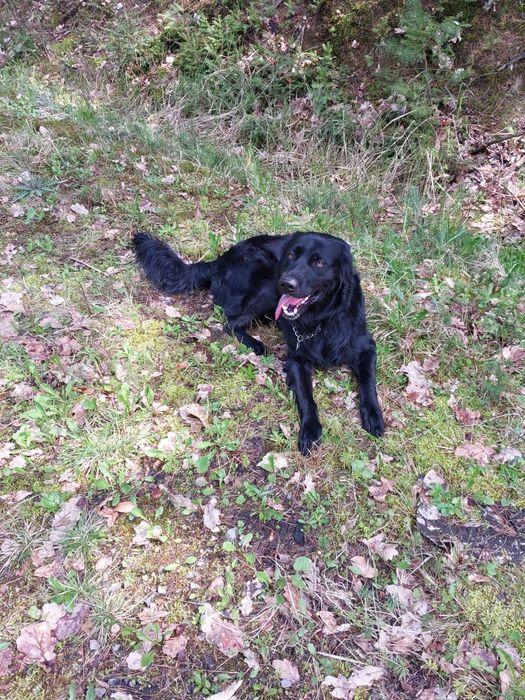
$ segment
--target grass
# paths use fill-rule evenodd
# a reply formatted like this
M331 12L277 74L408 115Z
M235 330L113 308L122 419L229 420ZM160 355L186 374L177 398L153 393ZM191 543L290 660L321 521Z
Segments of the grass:
M469 698L523 697L523 676L512 654L524 655L522 579L518 567L494 561L479 562L458 547L443 551L422 538L415 525L419 477L434 469L445 478L447 488L434 488L432 502L450 522L470 520L480 503L524 508L522 360L524 256L503 230L473 228L490 199L452 181L447 168L462 158L462 137L471 127L466 117L435 112L446 76L434 72L419 81L440 86L420 108L398 117L348 93L346 72L328 46L307 49L283 16L283 38L270 32L264 10L229 3L217 14L207 6L195 16L173 5L159 19L145 11L82 6L72 32L63 37L28 20L14 39L0 74L0 189L6 220L0 250L0 293L22 294L23 310L8 311L1 296L0 330L8 329L0 359L0 490L3 512L0 565L6 593L0 602L0 653L9 648L19 659L0 680L11 698L94 697L95 689L150 687L158 697L208 697L239 678L238 698L329 697L325 676L350 676L366 664L382 668L383 676L373 689L359 688L354 697L412 698L431 688ZM343 369L316 373L315 391L326 433L320 450L306 460L296 450L297 416L281 375L281 338L272 326L255 330L276 355L259 360L221 334L222 315L204 292L167 301L149 287L135 268L128 243L137 227L154 231L191 259L210 259L237 241L263 231L323 230L350 241L366 294L370 329L377 340L379 391L388 426L384 440L371 439L359 426L355 380ZM43 604L88 603L91 612L79 633L58 643L53 669L24 662L15 645L22 628L41 618ZM205 602L242 629L253 656L226 656L199 630ZM408 400L402 364L430 361L431 404L422 408ZM76 496L81 504L45 561L39 559L53 525ZM478 443L510 457L483 463L454 454L464 443ZM297 666L300 680L286 689L271 662L284 658ZM387 635L406 633L408 615L418 630L409 649L380 643ZM387 560L362 542L380 533L397 553ZM187 649L176 660L162 651L166 640L182 635L187 638ZM221 516L217 531L205 527L202 514L214 497ZM189 424L181 408L199 401L205 424ZM473 426L459 422L456 406L480 413ZM144 670L129 668L128 654L139 651ZM362 557L375 568L369 579L353 558ZM381 500L373 497L375 487L391 483ZM399 600L391 586L402 586L410 602ZM327 632L326 612L341 629ZM55 562L55 569L34 574L39 566Z

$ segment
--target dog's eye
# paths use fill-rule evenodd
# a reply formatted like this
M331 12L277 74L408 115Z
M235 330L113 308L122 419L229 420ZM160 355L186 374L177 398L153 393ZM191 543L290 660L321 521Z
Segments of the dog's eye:
M295 252L294 251L290 251L287 256L290 260L294 259L296 256Z
M314 266L321 268L326 266L326 262L324 260L320 259L316 259L313 263Z

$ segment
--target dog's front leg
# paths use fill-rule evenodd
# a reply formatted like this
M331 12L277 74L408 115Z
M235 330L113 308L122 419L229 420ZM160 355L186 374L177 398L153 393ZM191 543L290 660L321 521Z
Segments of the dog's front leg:
M368 336L363 338L362 342L358 346L358 351L353 359L351 366L359 384L360 408L361 419L363 428L372 435L379 437L384 434L384 420L377 396L376 381L376 353L375 344L371 337Z
M299 449L303 455L308 455L312 449L316 447L321 438L322 428L318 416L317 406L313 397L312 382L312 366L308 363L299 361L295 359L287 359L285 367L287 383L294 393L300 417L300 428L298 444Z

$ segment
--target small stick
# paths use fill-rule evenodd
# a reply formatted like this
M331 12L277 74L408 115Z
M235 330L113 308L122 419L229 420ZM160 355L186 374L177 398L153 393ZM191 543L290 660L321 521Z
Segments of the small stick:
M506 141L512 139L519 138L525 135L525 131L522 131L515 134L511 134L499 137L491 140L474 149L470 150L470 155L476 155L486 150L489 146Z
M507 62L499 67L498 71L506 70L504 69L511 67L517 63L522 61L525 60L525 51L523 51L512 58Z
M74 257L70 257L69 259L74 262L80 265L88 268L101 274L105 276L110 276L105 272L84 261L81 260Z

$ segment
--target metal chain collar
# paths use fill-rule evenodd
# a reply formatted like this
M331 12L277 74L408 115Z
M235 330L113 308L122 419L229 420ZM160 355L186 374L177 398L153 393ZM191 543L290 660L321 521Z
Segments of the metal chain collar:
M312 338L320 332L322 326L318 326L316 330L312 333L305 335L301 334L296 328L293 322L291 325L297 340L296 350L298 350L301 343Z

